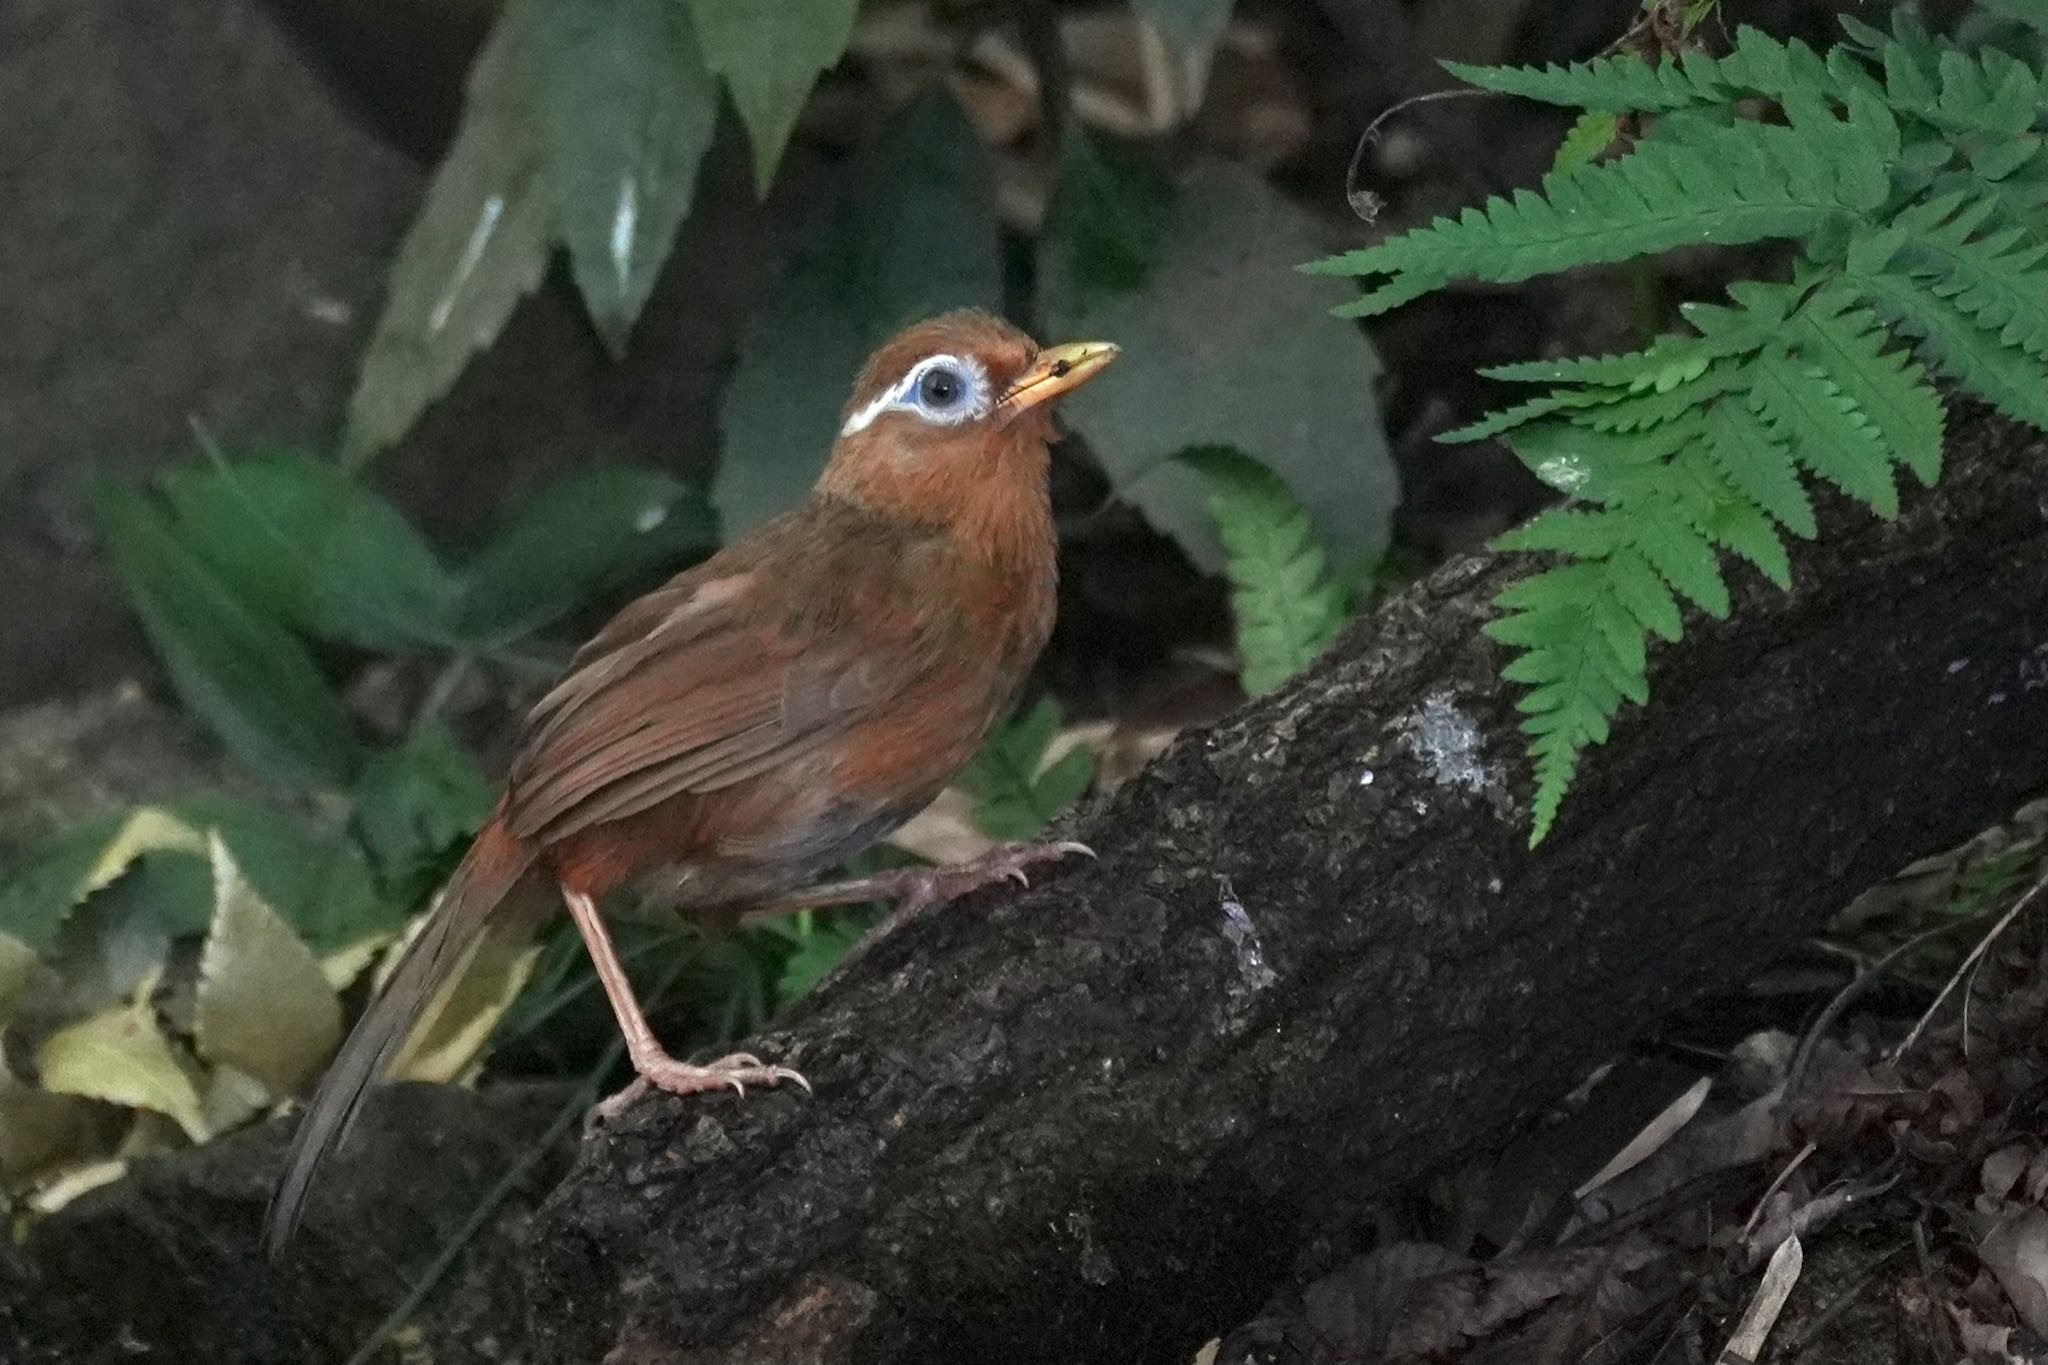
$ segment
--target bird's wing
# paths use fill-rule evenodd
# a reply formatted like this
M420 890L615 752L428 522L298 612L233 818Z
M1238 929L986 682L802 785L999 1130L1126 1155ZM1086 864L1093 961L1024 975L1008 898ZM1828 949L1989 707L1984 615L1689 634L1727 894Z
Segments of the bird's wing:
M920 667L913 616L888 599L901 579L884 568L793 567L785 561L776 571L760 565L687 574L624 610L579 653L568 672L531 714L508 788L507 824L518 837L554 841L588 826L638 813L675 795L713 792L809 754L847 732L907 687Z

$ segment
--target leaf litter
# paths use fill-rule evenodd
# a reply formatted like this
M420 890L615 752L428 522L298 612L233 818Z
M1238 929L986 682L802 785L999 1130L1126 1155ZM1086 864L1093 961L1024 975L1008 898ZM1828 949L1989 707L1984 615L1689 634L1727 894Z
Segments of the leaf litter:
M1368 1362L1679 1363L1933 1361L2009 1365L2048 1357L2048 899L2048 802L2037 802L1958 850L1914 864L1848 907L1824 948L1832 973L1769 974L1750 988L1747 1018L1763 1003L1787 1025L1721 1041L1731 1001L1709 1002L1679 1022L1659 1056L1642 1052L1604 1067L1530 1134L1385 1208L1369 1244L1343 1258L1333 1251L1240 1328L1203 1346L1196 1359L1215 1365L1364 1365Z

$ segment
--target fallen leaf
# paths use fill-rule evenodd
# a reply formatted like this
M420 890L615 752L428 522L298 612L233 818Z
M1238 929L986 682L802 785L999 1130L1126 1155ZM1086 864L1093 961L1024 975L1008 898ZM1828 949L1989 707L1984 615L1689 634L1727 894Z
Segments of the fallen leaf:
M4 1067L0 1067L0 1179L10 1191L19 1189L60 1158L79 1149L86 1139L91 1104L78 1096L45 1092L18 1082Z
M392 1078L453 1083L466 1078L480 1060L491 1032L527 982L540 952L539 944L524 944L509 935L487 934L428 1010L426 1024L415 1030L389 1070ZM404 944L396 946L386 963L394 963Z
M341 1004L310 949L248 884L217 834L209 844L214 881L214 916L200 960L194 1038L201 1055L259 1079L276 1098L292 1094L328 1058L341 1034Z
M1711 1076L1702 1076L1662 1110L1598 1171L1573 1192L1574 1200L1580 1200L1638 1164L1660 1149L1697 1114L1714 1085Z
M2037 1206L2025 1208L2015 1216L1998 1220L1977 1246L1979 1258L1998 1280L2026 1327L2037 1335L2048 1335L2048 1209Z
M200 1093L191 1068L162 1033L148 1008L125 1004L93 1015L47 1038L38 1053L37 1068L44 1089L50 1093L77 1095L134 1108L149 1109L173 1119L195 1143L208 1137Z
M1719 1359L1753 1361L1760 1359L1766 1342L1800 1276L1803 1265L1803 1249L1798 1237L1787 1237L1774 1251L1758 1286Z
M111 1183L125 1175L129 1164L126 1159L106 1159L83 1162L66 1168L38 1187L24 1201L33 1212L47 1216L92 1190Z

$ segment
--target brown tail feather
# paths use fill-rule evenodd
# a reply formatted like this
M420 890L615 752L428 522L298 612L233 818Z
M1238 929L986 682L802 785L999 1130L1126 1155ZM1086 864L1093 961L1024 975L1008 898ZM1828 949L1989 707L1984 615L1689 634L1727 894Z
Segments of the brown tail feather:
M526 873L533 856L495 817L483 827L431 913L431 918L409 946L389 980L343 1044L308 1105L264 1218L264 1246L273 1257L281 1252L300 1221L314 1177L324 1160L344 1139L370 1087L405 1042L424 1009L467 956L498 906Z

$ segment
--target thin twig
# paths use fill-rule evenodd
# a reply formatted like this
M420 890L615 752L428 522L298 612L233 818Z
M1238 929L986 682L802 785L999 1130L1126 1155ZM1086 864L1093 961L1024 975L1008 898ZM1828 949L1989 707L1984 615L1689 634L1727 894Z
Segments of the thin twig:
M2044 870L2027 891L2017 899L1982 938L1951 976L1910 1032L1890 1053L1888 1060L1895 1065L1916 1044L1946 999L2000 936L2048 887L2048 870Z
M1375 192L1358 188L1357 177L1366 150L1378 142L1380 128L1389 119L1415 105L1452 99L1496 96L1498 92L1469 88L1457 88L1422 93L1408 97L1387 108L1374 118L1360 136L1346 170L1344 188L1346 201L1363 221L1370 223L1375 220L1384 200Z
M1806 1032L1787 1070L1784 1092L1788 1099L1796 1096L1802 1088L1819 1042L1851 1005L1886 975L1897 962L1927 943L1971 925L1975 922L1966 920L1940 925L1917 934L1897 945L1861 971L1837 993Z

